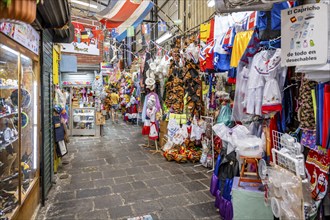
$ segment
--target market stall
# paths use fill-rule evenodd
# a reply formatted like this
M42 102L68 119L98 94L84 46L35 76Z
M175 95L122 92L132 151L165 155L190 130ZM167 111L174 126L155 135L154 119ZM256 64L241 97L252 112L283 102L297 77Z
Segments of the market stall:
M329 50L329 6L323 3L305 5L297 1L255 1L251 4L240 1L236 5L224 0L217 0L216 5L217 13L196 28L183 33L169 31L156 41L151 40L143 41L145 49L139 51L138 62L126 68L121 68L121 58L114 57L113 68L107 76L108 88L116 88L120 91L122 113L125 121L129 121L140 115L143 125L140 134L146 136L147 143L144 147L155 147L154 153L161 153L166 160L181 163L191 162L193 167L204 166L206 172L212 172L212 178L210 182L210 192L215 198L215 204L222 219L239 219L247 216L252 219L266 218L312 219L321 213L316 210L322 210L322 200L329 199L326 195L330 161L328 156L329 140ZM116 52L126 49L119 49L126 43L122 42L114 48ZM323 28L319 24L321 20L325 22ZM315 37L316 32L321 34Z

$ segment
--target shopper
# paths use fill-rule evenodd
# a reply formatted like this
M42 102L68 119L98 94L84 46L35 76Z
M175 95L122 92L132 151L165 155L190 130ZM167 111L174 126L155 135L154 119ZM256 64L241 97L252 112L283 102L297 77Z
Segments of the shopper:
M110 95L111 103L111 112L112 122L115 123L115 122L118 123L118 117L116 113L117 109L118 111L119 105L119 94L118 96L117 91L116 89L112 89L112 91Z

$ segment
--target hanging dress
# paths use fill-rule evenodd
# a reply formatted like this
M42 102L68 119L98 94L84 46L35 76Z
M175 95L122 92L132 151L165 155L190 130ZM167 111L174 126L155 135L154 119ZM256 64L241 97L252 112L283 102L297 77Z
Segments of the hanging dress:
M158 129L156 123L156 114L157 110L156 107L151 108L153 109L147 109L147 117L151 118L150 119L149 135L149 139L152 140L157 140L158 138Z

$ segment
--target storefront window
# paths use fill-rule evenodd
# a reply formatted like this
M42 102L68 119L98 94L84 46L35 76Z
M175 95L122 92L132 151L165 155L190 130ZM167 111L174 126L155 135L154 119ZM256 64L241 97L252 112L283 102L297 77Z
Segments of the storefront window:
M22 86L22 90L21 94L22 98L21 107L21 136L22 140L21 151L21 159L22 181L22 192L24 196L33 181L36 174L37 164L37 138L36 134L37 130L37 123L36 98L35 99L36 88L35 75L33 69L33 61L29 58L21 54L21 62Z
M19 202L18 188L19 182L19 155L18 132L15 116L18 110L18 99L13 94L18 89L18 59L19 53L16 51L0 43L0 188L1 190L0 195L2 199L0 201L1 210L0 214L0 218L7 217L11 217Z

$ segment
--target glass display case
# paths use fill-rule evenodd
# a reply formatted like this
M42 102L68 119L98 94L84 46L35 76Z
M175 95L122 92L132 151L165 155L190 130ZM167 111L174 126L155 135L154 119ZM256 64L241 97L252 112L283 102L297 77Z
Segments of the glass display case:
M82 108L72 107L72 126L71 124L72 131L72 135L96 135L95 116L95 108Z
M26 54L22 54L17 45L10 47L0 42L0 199L0 219L13 219L17 211L31 191L36 182L38 182L39 173L38 142L38 97L38 78L35 74L36 62Z

